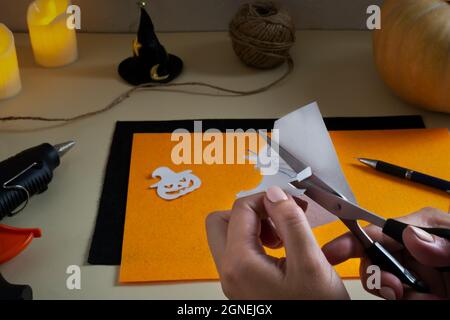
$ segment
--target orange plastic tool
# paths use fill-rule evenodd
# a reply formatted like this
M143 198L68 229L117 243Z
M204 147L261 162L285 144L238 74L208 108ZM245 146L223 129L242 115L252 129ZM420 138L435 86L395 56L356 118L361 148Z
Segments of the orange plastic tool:
M21 229L8 226L0 224L0 265L10 260L22 252L31 242L35 238L40 238L42 234L41 229Z

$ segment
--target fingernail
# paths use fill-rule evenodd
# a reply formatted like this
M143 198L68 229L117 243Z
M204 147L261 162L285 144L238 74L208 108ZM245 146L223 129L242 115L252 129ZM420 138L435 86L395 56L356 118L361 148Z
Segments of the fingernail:
M396 296L395 292L392 288L388 287L382 287L379 289L379 293L384 299L389 300L396 300Z
M266 195L269 201L270 201L273 203L275 203L283 201L288 200L288 198L286 194L280 187L276 186L272 186L267 190Z
M434 241L434 237L425 231L419 228L412 226L411 228L416 236L417 237L421 240L426 242L433 243Z

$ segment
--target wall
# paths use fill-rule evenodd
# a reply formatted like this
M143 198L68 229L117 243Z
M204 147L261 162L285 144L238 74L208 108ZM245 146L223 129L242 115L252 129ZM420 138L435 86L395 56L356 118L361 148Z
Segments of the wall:
M249 1L239 0L156 0L148 2L148 10L152 17L158 31L206 31L227 30L229 21L240 4ZM291 13L298 29L361 29L365 27L366 16L366 9L371 4L380 4L383 0L279 0ZM135 0L73 0L72 3L80 5L82 10L82 30L90 32L130 32L136 29L138 18L138 12ZM31 0L0 0L0 22L4 23L14 31L26 31L26 13L27 7Z

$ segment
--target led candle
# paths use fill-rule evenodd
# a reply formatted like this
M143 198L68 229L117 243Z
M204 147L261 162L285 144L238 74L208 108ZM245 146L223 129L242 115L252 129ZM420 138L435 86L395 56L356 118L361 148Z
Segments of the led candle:
M14 96L20 92L21 88L21 83L15 46L14 37L12 33L5 25L0 23L0 99L5 99Z
M70 4L70 0L36 0L30 4L28 8L27 19L30 37L35 59L38 64L45 67L57 67L66 65L75 61L78 57L76 36L75 30L68 27L67 22L68 17L67 13L67 9Z

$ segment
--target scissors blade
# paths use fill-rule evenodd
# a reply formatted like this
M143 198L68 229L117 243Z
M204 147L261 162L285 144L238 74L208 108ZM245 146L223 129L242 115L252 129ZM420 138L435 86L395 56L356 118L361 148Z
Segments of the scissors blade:
M266 141L269 146L276 152L277 152L280 157L297 173L301 172L302 171L308 167L308 166L296 157L291 154L291 153L271 139L272 138L260 132L260 134Z
M308 167L308 166L296 157L283 147L275 142L268 136L262 133L259 134L262 136L275 152L277 152L280 157L297 173L301 172ZM321 188L343 199L347 200L345 196L331 187L313 173L311 177L308 180L312 182Z
M309 178L300 182L292 182L291 184L295 187L301 189L306 189L305 194L307 196L328 211L341 219L348 220L363 220L369 222L378 226L383 227L385 223L385 219L358 206L350 202L340 193L336 191L313 173L313 175ZM300 172L308 166L293 155L283 147L275 142L268 136L261 133L261 135L272 148L275 152L277 149L279 155L295 172Z
M375 214L348 201L317 186L308 179L300 182L295 182L291 183L297 188L307 189L304 194L328 211L341 219L348 220L363 220L369 222L382 228L385 225L386 219Z

